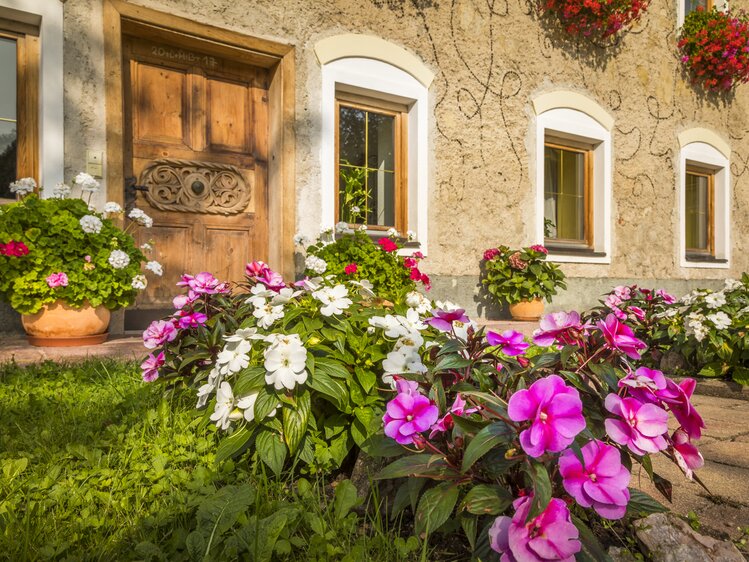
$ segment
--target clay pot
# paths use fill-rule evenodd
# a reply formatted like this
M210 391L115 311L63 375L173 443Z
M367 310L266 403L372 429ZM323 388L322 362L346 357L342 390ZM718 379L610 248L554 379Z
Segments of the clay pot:
M509 305L509 310L511 315L514 320L525 321L535 321L539 320L544 310L544 301L540 298L536 298L530 301L522 301L518 303Z
M71 307L59 300L42 307L36 314L22 314L21 319L30 344L38 346L66 347L84 345L93 345L105 342L108 336L107 330L110 320L110 311L104 306L93 307L87 302L80 308Z

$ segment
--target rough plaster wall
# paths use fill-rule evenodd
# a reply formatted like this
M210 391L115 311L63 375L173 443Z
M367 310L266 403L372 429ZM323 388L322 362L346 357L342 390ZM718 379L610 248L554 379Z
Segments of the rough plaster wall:
M548 22L537 17L529 0L481 1L377 0L339 1L136 0L141 5L241 32L296 45L297 227L306 234L316 234L320 223L319 173L320 135L320 69L312 48L321 38L347 32L374 34L408 49L437 73L430 94L434 110L432 129L432 191L429 203L430 255L424 267L434 275L476 275L482 249L500 243L515 245L531 243L534 230L532 215L535 187L528 167L533 146L531 96L559 88L576 90L593 98L615 117L611 265L563 265L566 274L583 278L708 279L735 275L748 268L746 255L749 224L749 200L745 196L749 150L749 86L739 87L737 95L707 96L692 88L681 72L675 48L676 0L654 0L642 23L612 48L569 42ZM681 269L678 265L676 169L678 131L695 126L712 128L732 144L732 270ZM71 174L82 166L86 147L104 148L103 61L101 42L101 0L68 0L65 5L66 165ZM749 3L744 0L732 3L737 10Z

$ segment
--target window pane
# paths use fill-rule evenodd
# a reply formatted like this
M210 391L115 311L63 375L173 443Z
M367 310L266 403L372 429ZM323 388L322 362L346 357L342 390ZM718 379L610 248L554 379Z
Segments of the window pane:
M339 160L341 164L360 166L364 166L366 161L365 143L366 133L366 112L362 110L349 107L341 106L339 117Z
M709 5L708 0L685 0L685 16L693 11L695 11L699 6L706 10L709 9Z
M367 222L369 225L388 226L395 226L395 206L394 173L386 171L375 171L368 172L368 189L369 193Z
M709 251L709 230L710 226L709 205L709 180L708 176L686 173L686 179L685 208L686 248L690 250Z
M339 219L350 224L364 224L368 206L367 185L366 179L367 173L366 168L340 165L339 192Z
M394 165L395 140L394 135L394 117L389 115L384 115L371 112L368 112L368 137L367 150L368 156L367 163L368 167L377 169L394 170Z
M0 198L9 198L13 197L9 190L9 184L16 180L17 146L16 100L17 74L16 60L17 60L15 39L0 38L0 92Z
M545 147L544 195L545 203L545 218L548 222L548 238L559 240L565 240L585 242L585 186L586 182L585 153L559 148Z

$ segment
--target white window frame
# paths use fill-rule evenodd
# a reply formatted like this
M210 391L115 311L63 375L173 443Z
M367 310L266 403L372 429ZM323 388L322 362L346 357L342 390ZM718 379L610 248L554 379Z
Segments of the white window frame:
M695 141L682 146L679 154L677 175L678 179L679 255L681 268L726 269L730 267L730 208L731 196L730 173L730 159L715 147L705 142ZM714 258L721 261L708 261L686 260L686 218L685 213L686 169L691 166L712 170L714 174L713 228L714 244Z
M49 194L57 183L63 181L64 173L64 117L63 56L63 3L58 1L42 0L0 0L0 17L25 23L31 23L39 26L40 55L39 78L39 144L38 148L39 166L39 184L44 187L42 193Z
M324 64L322 68L322 128L321 157L322 201L321 226L322 230L334 227L336 194L335 161L335 106L337 92L347 92L401 104L408 108L408 140L407 229L415 232L418 247L405 248L401 253L408 254L419 251L426 255L428 251L427 243L428 235L427 223L428 219L428 88L410 74L390 64L374 59L359 57L346 57Z
M611 213L612 159L611 132L595 119L579 110L562 107L548 110L536 116L535 153L536 204L536 243L544 244L544 168L544 148L547 136L560 140L567 139L592 145L593 171L592 183L593 201L593 240L592 253L598 255L590 255L571 253L559 253L550 248L549 259L556 262L571 263L611 264Z

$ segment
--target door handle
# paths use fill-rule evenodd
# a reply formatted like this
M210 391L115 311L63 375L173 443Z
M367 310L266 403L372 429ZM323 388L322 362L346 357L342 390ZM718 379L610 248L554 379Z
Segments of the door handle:
M125 190L132 192L139 191L144 192L148 192L149 188L147 186L137 185L137 178L133 177L126 177L125 180Z

